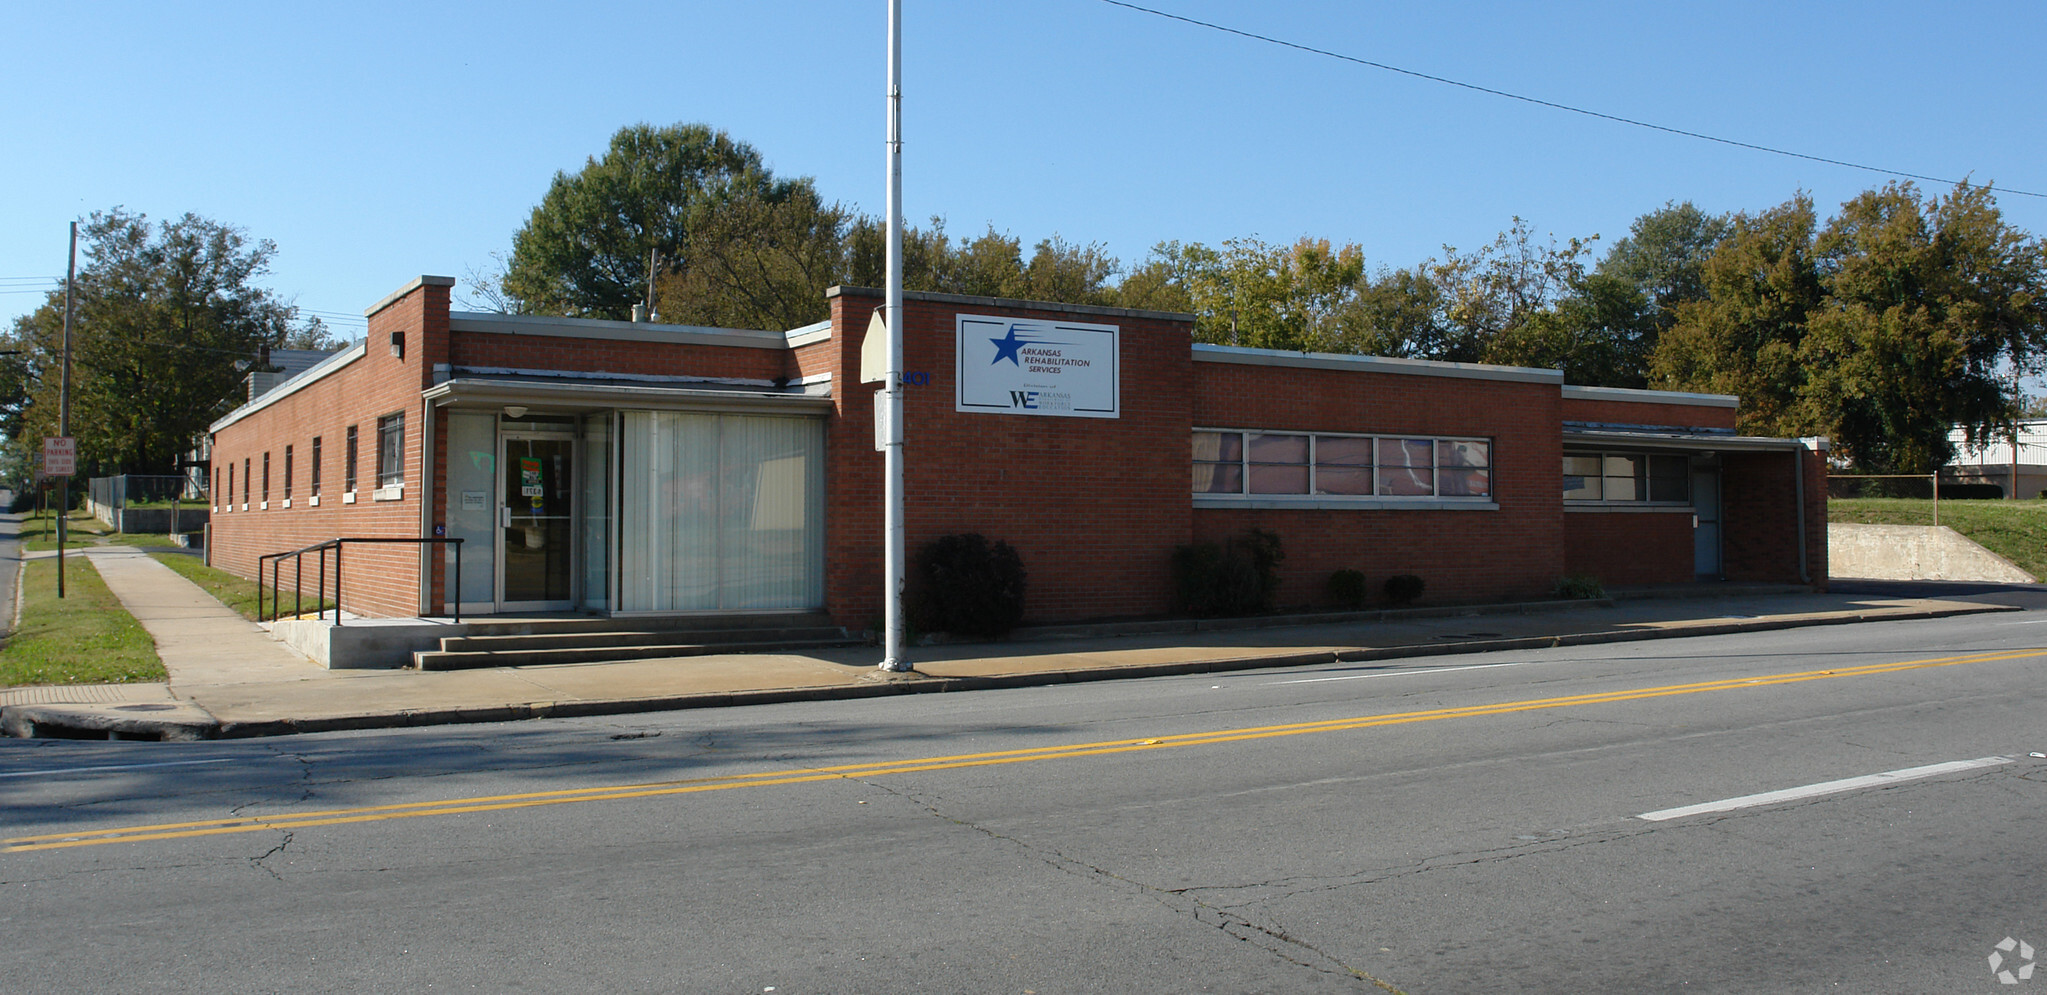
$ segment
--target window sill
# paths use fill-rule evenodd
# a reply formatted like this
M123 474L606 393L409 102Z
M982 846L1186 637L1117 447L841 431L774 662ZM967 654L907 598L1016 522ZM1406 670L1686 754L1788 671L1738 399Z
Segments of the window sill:
M1692 514L1697 510L1690 504L1647 504L1639 502L1623 503L1566 502L1563 509L1568 513L1628 513L1632 514L1649 513Z
M1194 509L1357 511L1371 510L1468 511L1496 511L1500 508L1495 501L1485 498L1399 497L1364 497L1263 495L1257 496L1193 495Z
M372 492L372 500L377 502L400 501L404 498L404 485L390 487L380 487Z

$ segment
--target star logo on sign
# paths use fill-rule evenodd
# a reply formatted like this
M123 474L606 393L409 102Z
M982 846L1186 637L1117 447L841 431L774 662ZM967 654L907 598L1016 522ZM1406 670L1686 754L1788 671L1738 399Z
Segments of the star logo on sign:
M1004 337L989 340L996 346L996 355L991 364L1001 362L1006 358L1014 364L1020 366L1019 351L1021 347L1031 342L1017 338L1017 327L1011 324Z

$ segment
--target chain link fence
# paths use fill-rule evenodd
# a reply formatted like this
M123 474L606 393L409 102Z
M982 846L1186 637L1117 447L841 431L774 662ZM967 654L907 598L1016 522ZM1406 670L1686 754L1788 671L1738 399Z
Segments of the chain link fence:
M177 534L201 530L207 522L209 501L202 478L184 475L147 475L125 474L89 479L87 505L92 514L121 532Z

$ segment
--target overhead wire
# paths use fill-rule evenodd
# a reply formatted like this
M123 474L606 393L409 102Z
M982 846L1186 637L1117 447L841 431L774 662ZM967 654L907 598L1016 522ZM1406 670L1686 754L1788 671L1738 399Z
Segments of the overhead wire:
M2045 193L1944 178L1793 151L1644 121L1408 69L1140 5L1122 0L1099 0L1107 4L1269 44L1420 79L1617 123L1760 152L1871 172L1949 185L1977 187L2003 193L2038 198L2047 197Z

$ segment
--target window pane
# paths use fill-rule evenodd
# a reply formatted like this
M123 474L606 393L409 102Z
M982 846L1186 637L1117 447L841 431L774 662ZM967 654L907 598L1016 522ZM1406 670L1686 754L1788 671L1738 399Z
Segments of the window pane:
M1649 459L1649 501L1661 501L1682 502L1689 499L1689 459L1682 456L1654 456Z
M1305 465L1308 459L1308 437L1304 435L1283 435L1255 434L1250 437L1250 460L1255 463L1289 463Z
M1372 472L1370 467L1334 467L1318 465L1315 476L1317 493L1335 495L1370 495L1372 491Z
M1194 432L1192 455L1195 460L1233 462L1241 460L1242 434L1235 432Z
M1562 487L1564 500L1599 500L1601 496L1601 460L1599 456L1581 455L1567 455L1562 458Z
M1322 466L1346 466L1369 467L1373 461L1372 438L1317 436L1316 441L1316 462Z
M1253 464L1250 469L1250 492L1257 494L1307 494L1308 468L1305 464L1296 466L1282 465ZM1254 454L1257 447L1254 441Z
M1443 496L1490 496L1490 470L1478 468L1444 468L1439 471L1439 493Z
M1236 463L1195 463L1192 468L1193 473L1192 486L1193 494L1242 494L1242 466Z
M1439 466L1448 467L1490 467L1489 450L1489 443L1481 440L1438 440L1437 445L1437 461Z
M1393 496L1426 496L1434 493L1433 474L1434 441L1427 439L1381 439L1378 449L1380 464L1378 494Z

